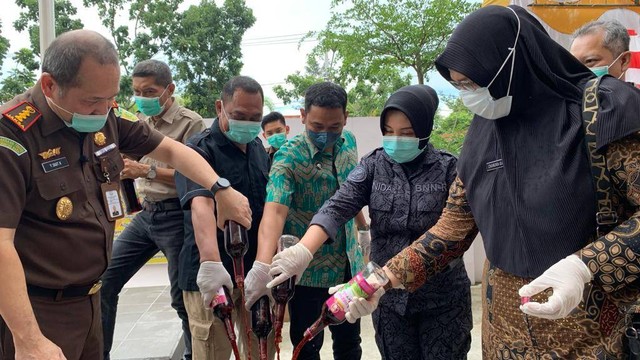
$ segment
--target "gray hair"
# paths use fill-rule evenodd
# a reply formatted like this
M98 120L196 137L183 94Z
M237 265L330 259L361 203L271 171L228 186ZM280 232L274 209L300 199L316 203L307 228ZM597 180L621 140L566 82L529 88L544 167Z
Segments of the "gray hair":
M587 23L575 31L573 35L573 39L583 36L596 34L600 31L604 31L603 46L608 50L616 57L629 50L630 37L626 28L621 23L616 20L602 21L595 21Z
M156 84L165 87L173 83L171 71L168 65L161 61L153 59L145 60L137 64L133 70L132 77L153 77Z
M117 51L115 47L108 39L96 32L88 30L75 30L62 34L55 39L45 51L42 64L42 71L50 74L55 80L62 90L79 84L77 75L83 60L91 58L101 65L119 65L119 60Z

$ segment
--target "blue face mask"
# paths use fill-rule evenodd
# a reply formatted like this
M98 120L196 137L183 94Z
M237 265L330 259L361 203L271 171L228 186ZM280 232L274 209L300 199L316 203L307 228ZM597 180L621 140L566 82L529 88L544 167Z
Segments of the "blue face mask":
M106 114L94 115L88 115L73 113L65 109L58 105L51 99L47 98L51 103L61 110L67 113L72 115L71 124L63 120L68 127L72 128L77 131L83 133L89 133L98 131L103 128L106 122L111 109L110 107Z
M308 129L307 130L308 135L311 141L316 147L319 151L323 151L328 148L332 146L340 137L342 133L326 132L315 132Z
M244 121L232 119L228 118L229 130L223 134L230 140L236 143L242 144L246 144L254 140L258 136L261 131L261 122L251 121Z
M268 141L269 145L276 149L278 149L287 142L286 133L278 133L272 135L267 138L267 143Z
M385 152L397 163L404 163L412 161L426 149L426 145L423 149L419 149L419 142L422 140L427 140L429 137L421 139L415 137L395 136L383 136L383 147Z
M144 115L149 116L155 116L160 114L164 110L164 106L166 102L161 105L160 102L160 97L162 97L166 91L168 86L159 97L155 97L151 98L139 96L134 96L135 102L138 108Z

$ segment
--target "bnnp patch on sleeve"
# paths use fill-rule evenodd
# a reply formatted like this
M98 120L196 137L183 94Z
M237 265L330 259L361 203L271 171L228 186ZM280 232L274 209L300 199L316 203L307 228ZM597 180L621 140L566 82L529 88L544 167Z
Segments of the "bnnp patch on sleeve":
M34 106L28 102L24 101L2 113L3 116L10 120L15 124L23 131L27 130L42 116L38 109Z

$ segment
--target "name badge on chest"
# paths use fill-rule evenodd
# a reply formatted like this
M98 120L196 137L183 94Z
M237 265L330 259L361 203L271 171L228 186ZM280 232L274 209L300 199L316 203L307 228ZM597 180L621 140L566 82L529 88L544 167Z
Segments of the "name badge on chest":
M68 167L69 165L68 161L65 157L64 157L52 160L41 163L44 172L47 173L64 168Z
M496 170L501 169L504 167L503 159L496 159L498 160L491 161L486 163L486 171L489 172Z

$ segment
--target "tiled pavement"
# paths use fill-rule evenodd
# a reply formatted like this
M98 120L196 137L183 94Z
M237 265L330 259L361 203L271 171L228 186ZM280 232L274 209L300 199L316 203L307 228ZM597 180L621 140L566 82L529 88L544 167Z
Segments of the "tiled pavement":
M182 353L181 330L181 324L175 312L170 305L170 297L166 277L166 268L162 265L148 265L127 285L120 297L113 347L110 358L114 360L153 359L179 359ZM481 360L480 341L480 324L481 306L479 297L480 293L480 285L473 285L472 290L474 326L472 334L472 347L467 360ZM363 359L381 359L375 343L371 317L367 317L362 320ZM288 337L288 323L285 323L283 331L283 342L281 346L281 359L286 360L291 358L292 347ZM325 343L321 351L322 359L331 359L331 341L330 336L325 336Z

